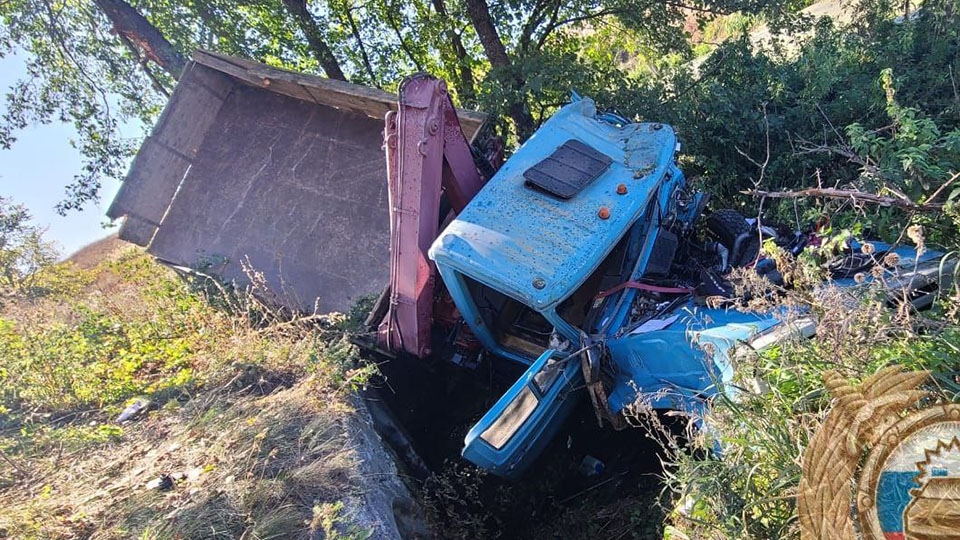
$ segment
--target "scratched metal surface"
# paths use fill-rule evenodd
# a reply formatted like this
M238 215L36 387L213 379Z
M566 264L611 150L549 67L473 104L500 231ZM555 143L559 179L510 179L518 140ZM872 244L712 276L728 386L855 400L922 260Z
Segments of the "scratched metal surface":
M247 260L253 268L263 272L284 303L311 311L316 300L321 312L348 309L359 296L380 291L388 277L389 235L385 162L381 147L383 125L382 121L238 84L226 98L148 249L160 259L183 265L211 264L210 270L225 277L245 280L241 262Z
M643 211L672 160L676 142L675 134L668 125L655 129L656 124L632 124L621 128L594 119L595 107L591 100L585 99L564 107L550 118L505 164L463 211L441 234L431 248L430 255L439 265L446 265L496 289L505 292L537 309L544 309L560 302L585 280ZM523 172L552 153L568 139L580 140L613 159L611 166L571 199L563 200L525 185ZM601 207L609 208L610 218L602 219L597 215ZM627 186L627 194L619 195L616 188L621 182Z

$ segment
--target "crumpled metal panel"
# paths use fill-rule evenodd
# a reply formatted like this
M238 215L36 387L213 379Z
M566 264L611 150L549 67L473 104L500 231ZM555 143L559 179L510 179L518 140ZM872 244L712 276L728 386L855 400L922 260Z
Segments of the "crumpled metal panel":
M782 320L775 315L764 313L745 313L730 309L697 308L692 302L673 312L677 320L664 329L624 336L606 341L611 360L617 367L608 402L610 411L617 413L640 398L654 408L681 410L695 412L704 405L704 399L715 395L720 389L718 385L729 383L734 373L729 351L736 344L779 324Z

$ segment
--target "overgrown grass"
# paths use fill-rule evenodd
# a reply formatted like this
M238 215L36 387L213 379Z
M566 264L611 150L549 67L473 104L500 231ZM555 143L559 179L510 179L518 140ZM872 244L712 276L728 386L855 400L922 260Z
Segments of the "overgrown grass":
M198 277L183 279L134 248L125 248L89 271L65 264L48 270L57 283L40 294L8 301L0 312L0 460L0 538L285 538L290 537L365 538L370 531L354 524L342 501L357 496L356 458L348 436L353 429L349 395L368 380L374 369L360 365L345 335L353 319L346 315L296 317L245 291L236 291ZM146 411L133 421L119 425L116 415L134 400L147 404ZM146 482L168 475L175 486L169 491L146 488Z
M273 307L232 291L230 307L243 305L245 311L211 309L208 295L194 282L182 280L138 250L130 249L90 272L78 271L71 276L61 268L60 279L75 283L56 294L11 305L0 314L0 396L6 409L35 413L60 413L86 407L102 408L139 395L171 396L194 391L222 377L224 369L232 365L254 364L295 375L310 369L321 371L340 380L353 357L345 341L337 339L345 329L345 316L286 317L282 326L273 320L263 322Z

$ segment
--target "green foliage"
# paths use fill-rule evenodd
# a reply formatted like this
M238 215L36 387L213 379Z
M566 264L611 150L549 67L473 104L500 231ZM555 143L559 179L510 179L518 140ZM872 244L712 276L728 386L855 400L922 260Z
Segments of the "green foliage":
M136 146L135 141L122 138L119 127L136 117L149 123L160 109L161 101L156 93L143 91L150 86L149 78L135 60L130 57L92 2L33 0L13 0L0 5L0 58L15 54L26 59L27 76L16 82L6 95L6 108L0 120L0 149L9 149L15 143L17 132L31 125L59 122L71 124L78 136L72 142L85 159L83 167L71 181L62 180L67 187L67 196L59 209L79 208L96 196L101 177L119 178L125 171L126 161Z
M443 470L430 476L425 482L423 490L423 504L428 517L441 536L449 538L496 538L502 535L501 525L493 514L483 507L480 495L486 472L469 465L445 461Z
M365 387L378 372L376 365L366 363L360 358L358 349L345 334L339 338L327 339L323 344L318 344L316 351L309 356L307 365L308 371L317 375L341 389L350 392L355 392Z
M80 320L70 327L62 324L18 329L10 320L0 320L0 348L5 356L3 384L6 401L32 405L45 409L63 409L81 406L100 406L118 401L135 394L186 384L192 377L188 364L189 356L193 351L189 340L171 334L163 322L141 321L126 325L120 317L83 310L78 313Z
M756 201L740 193L751 188L773 191L802 189L819 185L859 190L918 202L945 202L960 195L954 186L938 191L960 168L957 142L960 138L960 98L957 93L957 74L960 70L960 34L957 11L946 3L926 2L907 23L894 22L888 5L862 3L850 27L839 27L824 18L796 45L773 43L773 47L757 51L746 38L722 43L694 74L686 66L669 71L662 79L647 79L601 102L624 111L636 111L643 118L675 124L685 148L684 171L713 193L716 207L754 207ZM781 202L767 199L765 206L773 216L800 228L854 209L866 232L895 240L901 223L911 218L890 208L854 208L848 200L806 200ZM957 229L947 216L912 218L947 230L935 240L951 244Z
M210 305L205 290L167 269L138 249L126 248L87 272L70 265L53 265L72 287L31 301L19 300L0 307L0 457L9 467L0 467L0 536L22 538L61 538L81 532L109 538L170 538L214 536L273 538L303 537L326 534L326 538L365 539L373 533L357 525L336 501L355 492L355 461L348 396L368 381L377 368L361 364L346 336L348 316L296 317L285 314L263 315L267 304L242 299L249 291L232 291L220 308ZM191 499L176 502L144 487L146 480L173 473L177 484L190 484ZM128 404L142 400L150 405L134 422L116 425L117 414ZM68 470L93 470L99 481L76 483L60 476ZM254 318L229 306L257 304L260 315Z
M627 77L657 73L664 64L675 65L691 55L685 29L693 19L699 24L711 17L744 12L728 21L752 21L757 14L777 22L788 19L804 2L777 0L694 0L685 4L666 4L641 0L606 0L595 2L525 1L486 3L498 36L479 36L464 0L416 0L402 5L394 0L326 0L304 3L308 21L301 20L290 8L297 0L267 0L252 3L233 0L198 0L186 3L163 0L133 0L125 5L140 14L184 58L198 47L249 57L272 65L312 73L322 73L320 57L304 30L303 22L316 27L312 38L324 40L347 77L354 82L395 91L402 78L416 71L428 71L448 81L458 103L492 113L504 136L509 132L508 112L518 106L529 112L532 123L540 122L568 98L571 88L588 95L605 95L628 89ZM0 57L15 53L26 58L28 75L7 93L6 112L0 120L0 148L11 148L19 131L31 125L66 121L77 130L75 144L86 159L83 168L69 185L61 211L79 208L97 198L101 178L120 178L138 141L123 136L120 129L133 123L152 125L178 74L159 64L140 28L117 27L94 2L59 0L13 0L0 4ZM494 65L480 38L498 40L509 57L509 65Z
M808 185L816 181L888 191L905 187L920 200L933 193L956 160L958 120L956 12L947 3L926 2L913 12L917 16L901 24L892 22L893 6L883 1L862 2L851 29L820 22L799 47L785 45L754 53L748 40L736 38L763 21L774 29L801 25L792 14L810 2L761 1L692 2L693 12L676 5L651 5L633 0L607 0L594 4L521 1L488 5L511 65L492 65L462 1L418 0L403 9L390 0L362 3L334 0L311 4L309 12L346 73L354 81L391 90L411 71L427 70L447 80L459 102L491 112L502 133L508 133L512 109L521 104L538 123L568 99L570 89L595 97L601 105L678 126L689 157L689 170L726 201L739 199L744 181L757 178L770 141L764 188L777 189ZM69 120L79 129L78 145L88 160L86 170L74 180L63 208L80 207L97 193L99 177L120 175L134 145L119 136L119 126L133 118L151 123L173 81L111 32L103 14L92 4L21 0L0 5L5 26L0 34L0 53L25 52L30 76L10 93L0 135L4 148L12 145L17 131L31 124ZM213 0L174 5L162 0L141 0L130 3L184 55L198 46L250 57L275 65L308 72L320 71L320 64L294 17L279 0L250 4ZM693 55L688 33L710 44L728 38L694 74L682 63ZM877 85L882 72L888 82Z
M927 196L948 181L960 164L960 127L943 134L935 120L919 109L901 106L895 98L896 90L893 69L886 68L881 71L879 82L886 96L886 113L889 118L889 125L879 130L869 130L859 123L850 124L845 130L850 146L865 162L861 177L872 191L882 193L889 192L902 193L915 200Z
M51 318L30 319L0 318L0 349L3 359L0 368L4 401L8 405L49 410L60 410L86 406L100 407L138 394L156 392L166 388L186 385L193 380L192 367L196 353L204 349L204 333L213 322L203 314L206 308L202 298L191 296L172 279L152 280L152 285L138 294L138 301L150 304L150 313L132 317L124 310L83 302L84 295L77 297L62 296L56 300L73 303L70 315L66 320ZM135 284L146 269L157 265L142 255L113 263L113 269Z
M366 540L372 537L374 531L363 529L345 519L342 515L344 508L342 500L334 503L325 503L313 506L313 518L311 524L311 530L321 531L327 540Z
M717 402L706 420L711 435L724 451L721 455L706 458L690 453L677 453L667 472L667 486L672 488L679 502L673 518L674 526L694 538L749 538L782 539L799 537L793 496L799 483L802 451L818 425L827 402L820 377L827 370L839 366L813 343L809 346L793 346L768 352L757 364L749 367L750 378L757 377L770 386L766 393L741 392L736 399L723 399ZM911 368L941 369L948 364L955 371L960 365L960 353L950 341L957 338L956 332L920 339L883 341L867 349L863 361L854 363L852 357L844 357L839 364L863 377L891 363L901 363ZM713 441L704 439L701 443L708 448Z
M26 296L36 296L43 290L55 285L56 278L47 279L45 283L40 283L39 277L42 271L51 266L58 256L53 244L42 238L43 231L38 227L30 223L31 217L24 206L12 203L9 199L0 196L0 306L3 297Z
M9 410L61 411L86 407L100 408L138 395L175 396L219 376L226 365L270 365L275 369L302 372L312 369L324 383L348 392L365 385L376 368L359 363L355 347L348 342L336 322L292 319L288 322L256 320L228 311L211 310L208 297L141 252L131 251L115 260L106 262L96 271L96 281L111 283L111 295L102 298L94 289L61 294L44 303L20 307L0 316L0 403Z

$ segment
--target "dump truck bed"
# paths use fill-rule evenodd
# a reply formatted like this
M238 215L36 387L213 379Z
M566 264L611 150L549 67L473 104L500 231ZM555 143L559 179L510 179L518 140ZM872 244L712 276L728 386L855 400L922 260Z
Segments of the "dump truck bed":
M387 280L389 265L389 231L386 165L382 149L383 116L396 107L396 97L385 92L335 80L285 71L243 59L198 50L182 76L154 130L141 147L108 213L111 218L126 218L119 234L123 239L146 247L151 254L168 263L201 269L227 279L246 280L245 265L262 273L282 304L302 310L344 311L361 296L380 291ZM457 111L464 133L471 138L484 122L483 114Z

